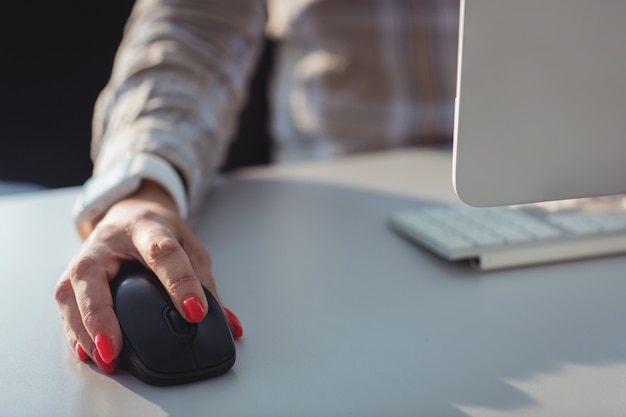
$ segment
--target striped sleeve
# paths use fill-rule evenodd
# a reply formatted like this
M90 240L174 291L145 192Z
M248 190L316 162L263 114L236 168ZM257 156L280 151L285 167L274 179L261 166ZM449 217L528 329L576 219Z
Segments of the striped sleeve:
M98 98L94 112L91 156L94 163L94 174L102 172L130 152L150 152L165 158L180 172L187 188L191 207L197 207L208 187L212 175L224 158L229 140L233 135L240 109L245 99L247 81L260 50L267 16L264 2L260 0L137 0L127 23L123 39L116 56L110 80Z

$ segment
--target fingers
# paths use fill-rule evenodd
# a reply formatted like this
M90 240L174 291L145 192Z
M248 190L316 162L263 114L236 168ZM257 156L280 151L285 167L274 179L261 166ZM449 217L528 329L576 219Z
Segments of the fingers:
M184 249L189 255L192 265L202 283L216 298L222 309L225 314L228 324L234 339L240 339L243 335L243 328L239 319L233 312L222 304L217 293L216 285L211 272L212 271L210 257L200 242L194 238L190 241L183 242Z
M85 361L90 358L89 357L85 350L83 349L81 344L78 342L76 342L75 346L75 350L76 354L81 361Z
M208 305L201 283L188 255L179 242L179 238L166 228L160 227L144 227L133 230L132 239L140 254L147 266L154 271L168 293L177 310L190 322L197 323L201 321L207 313ZM198 271L201 275L207 272Z
M232 334L234 339L240 339L243 335L243 329L241 323L236 315L229 309L223 306L222 308L225 314Z
M92 257L93 255L83 257L75 264L70 273L70 279L77 303L78 310L82 319L82 323L94 344L99 356L106 364L110 364L113 360L120 353L122 344L122 335L115 314L109 284L109 278L106 265L116 264L116 260L110 259L105 255L100 254L97 259Z
M84 361L89 359L88 351L90 352L96 347L88 334L82 323L71 284L69 279L63 279L57 286L55 293L55 297L59 306L62 320L64 324L68 343L71 350L77 355L79 359Z
M181 240L181 244L187 254L198 279L204 287L211 292L218 302L220 302L219 296L213 276L210 256L206 250L193 234L189 233Z
M122 340L121 332L113 310L107 276L100 264L87 258L80 258L84 260L77 262L63 275L56 288L55 295L65 327L66 335L70 348L81 361L90 358L105 372L112 373L117 365L116 358L121 350Z
M239 320L233 312L223 306L218 295L216 285L211 272L211 260L207 252L189 228L182 225L178 230L180 235L174 236L169 230L162 228L142 228L133 234L133 239L146 264L155 272L168 292L179 312L191 322L200 322L206 314L208 306L202 287L206 287L215 297L225 313L232 334L235 339L242 337L243 329Z
M200 322L207 313L208 305L202 286L206 287L220 302L212 275L210 257L184 220L159 206L148 202L129 201L113 207L91 233L57 285L55 295L64 325L69 347L80 360L92 359L103 371L110 373L114 371L123 341L120 327L115 314L109 283L116 275L122 261L132 259L140 260L156 273L181 315L191 322ZM231 312L227 317L234 337L241 337L241 324Z

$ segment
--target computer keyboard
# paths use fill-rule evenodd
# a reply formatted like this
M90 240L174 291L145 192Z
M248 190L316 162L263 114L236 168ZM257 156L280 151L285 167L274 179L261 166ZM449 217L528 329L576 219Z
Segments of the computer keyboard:
M621 199L596 198L577 201L571 200L549 204L480 208L458 205L431 205L394 213L390 216L390 224L393 229L410 240L450 261L468 260L480 270L490 270L616 254L626 253L626 210Z

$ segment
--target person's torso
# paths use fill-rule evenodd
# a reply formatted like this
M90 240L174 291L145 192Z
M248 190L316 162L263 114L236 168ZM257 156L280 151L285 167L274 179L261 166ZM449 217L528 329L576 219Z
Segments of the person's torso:
M459 0L268 0L268 33L278 41L272 92L273 114L272 130L279 146L277 157L281 161L315 157L323 157L352 152L410 145L435 141L448 141L452 138L458 34Z

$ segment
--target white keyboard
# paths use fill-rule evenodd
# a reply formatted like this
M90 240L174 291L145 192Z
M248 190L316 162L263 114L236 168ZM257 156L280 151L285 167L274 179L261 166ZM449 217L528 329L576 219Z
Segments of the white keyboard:
M489 270L615 254L626 253L626 213L621 200L613 199L608 206L605 199L601 205L589 203L583 208L580 203L558 206L541 205L528 205L509 207L478 208L454 205L431 205L392 214L390 224L394 230L415 243L451 261L469 260L480 270Z

